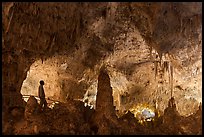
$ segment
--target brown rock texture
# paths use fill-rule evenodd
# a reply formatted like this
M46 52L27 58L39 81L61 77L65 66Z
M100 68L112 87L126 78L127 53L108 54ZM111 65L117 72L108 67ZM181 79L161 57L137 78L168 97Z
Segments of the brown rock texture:
M202 2L196 2L93 2L74 2L70 3L66 2L2 2L2 100L3 130L5 134L101 134L195 134L202 134L201 122L202 116L201 117L202 108L197 111L202 99ZM161 123L155 123L159 128L150 128L151 126L140 127L137 122L128 122L132 117L130 114L124 119L118 121L114 111L119 112L120 116L125 115L135 104L144 104L155 105L161 115L160 120L167 117L167 121L171 121L167 114L175 111L180 125L179 130L174 132L173 124L169 124L173 129L162 131ZM34 123L26 126L25 120L19 121L14 119L20 116L20 111L25 109L26 105L24 94L36 96L39 83L41 79L45 80L45 96L62 104L53 110L48 109L45 113L36 118ZM82 101L86 98L95 110L84 110L83 102L79 105L82 111L71 112L77 110L77 101ZM175 98L176 109L168 109L168 112L164 112L166 108L169 108L168 102L171 97ZM89 123L89 117L93 117L98 118L96 127ZM66 115L70 115L77 123L68 118L68 123L62 123L67 119ZM48 114L57 117L53 120L44 117ZM83 117L87 120L78 121L75 116ZM105 66L107 72L100 71L101 66ZM129 125L137 125L135 129ZM53 124L56 119L57 127ZM52 101L47 101L51 106ZM42 119L46 119L42 122L38 122ZM59 110L60 115L56 115ZM83 126L79 126L81 121ZM51 124L46 126L47 122Z
M92 124L93 127L94 125L97 129L96 134L103 135L109 135L114 133L114 130L110 130L112 125L115 129L116 127L117 122L118 124L117 118L115 113L115 109L113 103L112 86L111 88L110 82L110 78L107 71L103 65L102 68L100 70L98 78L98 84L96 100L96 108L91 118Z
M103 113L106 115L111 115L115 110L113 106L113 102L112 89L110 82L110 78L107 72L108 71L104 69L106 68L102 68L100 71L98 78L98 83L96 104L96 112ZM104 109L105 107L105 111Z
M40 112L40 108L38 103L34 96L30 96L27 102L25 109L25 118L28 120L32 119L33 114L34 115L36 115Z

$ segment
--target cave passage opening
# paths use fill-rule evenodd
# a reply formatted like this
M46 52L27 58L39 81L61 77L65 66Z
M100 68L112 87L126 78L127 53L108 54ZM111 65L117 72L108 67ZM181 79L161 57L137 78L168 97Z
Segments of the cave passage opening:
M25 80L23 82L20 93L21 93L25 102L27 102L29 97L32 96L34 96L39 102L38 93L38 88L40 84L40 80L43 80L45 83L44 87L45 93L46 99L47 97L48 107L54 106L53 105L53 101L55 102L60 101L60 85L58 81L59 76L58 74L59 68L57 62L56 62L57 60L51 58L45 61L43 61L40 59L35 61L30 67L29 71L27 72L27 76Z

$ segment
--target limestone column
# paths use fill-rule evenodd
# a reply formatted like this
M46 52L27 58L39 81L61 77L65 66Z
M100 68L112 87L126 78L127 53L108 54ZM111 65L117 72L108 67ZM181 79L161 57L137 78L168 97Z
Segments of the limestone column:
M114 106L113 103L112 88L110 82L110 78L106 70L101 68L100 73L98 77L98 88L96 102L96 110L97 112L101 112L105 114L105 115L109 115L113 113L111 112L115 112Z

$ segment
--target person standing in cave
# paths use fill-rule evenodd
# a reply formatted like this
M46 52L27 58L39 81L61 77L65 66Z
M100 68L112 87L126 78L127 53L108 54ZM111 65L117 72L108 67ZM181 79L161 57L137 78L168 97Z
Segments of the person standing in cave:
M42 80L41 79L40 84L38 91L38 95L40 99L40 110L42 110L43 109L44 111L47 106L47 103L45 98L45 94L43 86L44 85L44 81ZM44 105L44 106L43 107L43 105Z

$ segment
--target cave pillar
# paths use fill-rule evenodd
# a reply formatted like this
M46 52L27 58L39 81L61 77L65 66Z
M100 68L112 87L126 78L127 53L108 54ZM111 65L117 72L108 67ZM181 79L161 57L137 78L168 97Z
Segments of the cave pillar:
M110 115L115 112L115 111L113 103L112 88L110 84L110 78L108 74L105 69L102 69L100 72L99 76L98 77L98 88L96 102L96 110L97 112L101 112L105 114L106 115Z
M106 134L107 135L113 134L112 128L118 126L117 116L116 115L114 105L112 93L112 88L110 82L110 78L106 70L105 69L101 69L98 78L98 84L96 100L96 107L94 115L92 116L93 124L94 122L98 129L97 132L97 134L102 135Z

